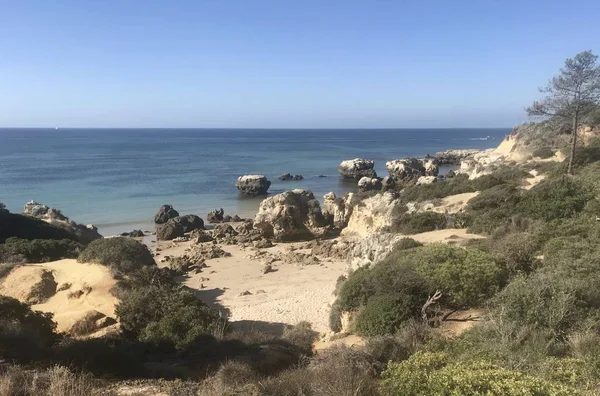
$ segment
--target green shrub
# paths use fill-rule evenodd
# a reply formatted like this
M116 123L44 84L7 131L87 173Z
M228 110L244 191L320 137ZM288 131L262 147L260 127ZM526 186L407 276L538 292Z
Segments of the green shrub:
M155 266L156 264L148 248L139 242L131 238L121 237L98 239L90 243L81 253L78 258L78 261L84 263L96 263L109 266L114 273L130 273L139 269L145 266Z
M50 224L42 220L23 215L10 213L4 210L0 212L0 243L9 238L30 239L57 239L55 240L68 239L76 241L78 240L76 235L62 228Z
M430 283L430 293L437 289L444 293L446 303L454 307L476 306L496 293L504 284L506 275L492 255L475 249L465 249L453 246L440 244L433 244L419 249L418 262L418 272Z
M329 314L329 326L330 330L336 333L342 331L342 324L341 319L342 311L340 307L340 303L337 299L331 306Z
M490 243L491 250L497 255L499 261L503 262L505 267L508 271L510 277L523 273L527 274L531 272L540 265L536 257L538 249L538 245L533 236L527 233L516 232L504 235L500 238L496 239Z
M433 212L422 212L420 213L414 213L410 214L406 213L393 221L392 228L393 231L405 234L416 234L446 228L447 219L444 214Z
M525 193L517 206L516 211L521 213L525 213L532 218L550 221L555 219L571 217L584 209L586 203L594 198L594 193L592 189L586 185L578 181L567 178L545 180Z
M127 291L115 310L123 331L128 336L156 344L166 344L181 348L192 343L199 335L211 334L216 330L220 320L224 321L216 310L209 308L196 298L192 292L181 287L166 285L152 285Z
M8 238L4 244L0 244L0 262L7 261L9 257L22 256L28 263L37 263L53 261L66 258L76 258L84 246L79 243L69 239L63 239L59 240L53 239L33 239L33 240L14 238Z
M411 238L405 237L396 242L393 248L394 251L406 250L414 248L423 246L423 244Z
M551 147L547 146L544 146L537 149L533 151L533 156L536 157L543 159L554 157L554 151Z
M29 305L22 303L15 299L7 296L0 295L0 346L0 356L17 361L26 362L39 359L47 354L47 349L59 338L55 332L56 325L52 320L52 314L36 311L32 311Z
M390 363L387 369L383 374L383 388L388 394L399 395L421 395L425 396L442 395L512 395L563 396L582 394L574 388L519 372L498 367L486 362L478 361L465 364L453 364L448 362L448 358L444 353L419 352L406 361L399 363Z
M411 319L402 324L396 333L368 338L366 343L365 350L378 361L383 369L390 360L396 362L405 360L422 348L433 339L433 329L421 320Z
M590 142L587 146L581 146L577 148L573 161L574 168L578 168L583 167L589 164L600 161L600 139L596 138Z
M298 347L307 355L312 355L312 347L314 343L319 338L319 333L313 330L310 322L302 321L295 325L296 326L286 327L282 335L282 339L289 342L294 345Z
M392 334L400 327L402 323L415 316L417 312L414 301L410 296L389 294L387 295L382 295L371 298L363 308L359 312L354 324L356 333L365 336L374 336Z

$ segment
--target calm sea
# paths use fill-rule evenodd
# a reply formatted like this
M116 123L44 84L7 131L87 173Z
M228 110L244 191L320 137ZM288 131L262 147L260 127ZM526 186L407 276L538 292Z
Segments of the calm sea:
M385 177L385 161L408 156L421 156L452 148L488 148L497 146L510 129L491 129L301 130L147 129L0 129L0 199L12 212L21 212L26 201L35 200L60 209L70 218L82 223L93 223L106 235L138 228L151 229L153 215L161 204L172 204L182 214L194 213L202 217L213 208L224 208L227 213L250 217L257 210L260 199L241 198L234 186L237 177L244 174L265 174L272 182L270 194L294 188L311 189L320 200L328 190L340 194L353 190L355 184L342 181L337 174L337 167L342 160L360 157L375 160L378 174ZM286 172L304 175L304 181L279 181L277 177ZM496 140L485 140L489 135Z

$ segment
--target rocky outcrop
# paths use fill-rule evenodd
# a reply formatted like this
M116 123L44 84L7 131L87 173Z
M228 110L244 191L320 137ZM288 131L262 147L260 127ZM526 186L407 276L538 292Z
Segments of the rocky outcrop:
M339 166L338 169L339 174L345 179L352 179L359 180L363 177L368 177L373 178L378 177L374 169L374 161L359 158L355 158L355 159L343 161Z
M390 191L395 189L396 185L394 178L390 177L392 176L387 176L382 179L382 190L385 191Z
M394 194L390 192L381 193L366 199L354 206L346 228L342 230L342 235L354 235L364 237L372 234L381 232L390 227L392 223L394 210L400 203Z
M158 224L156 227L156 236L158 240L172 240L176 238L183 237L185 233L185 227L179 222L174 218L169 220L163 224Z
M428 157L421 160L422 164L424 168L424 175L427 176L438 176L439 172L439 163L437 159L433 157Z
M286 174L282 174L279 178L279 180L286 181L293 181L291 180L297 181L302 180L305 178L301 175L293 175L289 173L284 173Z
M470 149L462 150L452 149L441 152L436 153L435 157L440 165L459 165L462 160L479 152L483 150L475 149Z
M155 215L154 220L155 224L165 224L171 219L179 216L179 213L170 205L162 205L159 209L157 213Z
M34 201L30 201L25 204L24 210L24 214L28 216L42 220L48 223L66 230L72 234L83 244L87 244L96 239L103 238L95 226L79 224L71 220L59 210Z
M336 197L335 193L331 192L324 195L324 199L322 207L322 212L325 218L327 224L336 229L342 229L347 226L354 205L356 200L353 193L349 193L341 198Z
M438 181L438 178L435 176L422 176L417 179L416 185L423 185L430 184L434 183Z
M395 182L405 182L418 179L421 176L425 176L425 168L421 160L414 158L407 158L403 159L398 159L386 162L386 167L390 176L394 179Z
M121 236L125 237L140 238L144 237L144 232L140 230L132 230L134 231L122 233Z
M235 184L236 188L244 195L249 196L255 196L266 195L271 183L264 175L245 175L238 178Z
M295 189L267 198L261 202L258 213L256 214L254 222L254 227L263 231L265 237L271 237L279 241L289 241L310 239L325 235L329 228L321 210L319 203L311 191L299 189Z
M224 218L224 212L223 208L219 209L215 209L208 213L206 218L209 223L219 223L223 222Z
M191 215L178 216L170 220L180 224L183 228L184 234L196 230L204 230L204 221L198 216L189 214Z
M359 181L357 186L358 190L359 191L363 192L372 191L380 191L382 188L382 183L380 179L376 178L363 177Z

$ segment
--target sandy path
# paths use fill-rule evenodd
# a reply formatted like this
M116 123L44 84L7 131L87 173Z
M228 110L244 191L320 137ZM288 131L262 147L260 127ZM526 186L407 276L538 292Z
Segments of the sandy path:
M406 236L424 244L439 243L456 243L472 239L482 239L486 237L481 235L475 234L471 234L467 233L467 229L443 229L441 230L432 231Z

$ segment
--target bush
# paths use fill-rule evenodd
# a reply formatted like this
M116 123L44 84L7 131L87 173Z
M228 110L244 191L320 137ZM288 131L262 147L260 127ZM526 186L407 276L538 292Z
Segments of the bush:
M123 331L127 336L155 344L166 344L181 348L192 343L200 335L213 333L221 321L226 322L217 311L208 307L195 297L191 291L180 287L167 285L154 285L126 291L115 310Z
M543 159L554 157L554 151L551 147L547 146L544 146L537 149L533 151L533 156L536 157Z
M538 245L533 236L529 234L517 232L505 235L498 239L495 239L490 245L491 249L497 256L499 261L504 263L510 277L520 274L528 274L538 267L539 263L536 257L538 249Z
M542 219L546 221L550 221L556 219L571 217L582 211L587 202L595 198L593 190L586 185L576 180L565 178L557 179L545 180L525 193L517 206L516 211L525 214L535 219Z
M475 249L465 249L453 246L438 244L434 244L420 249L418 271L430 284L430 294L435 290L440 290L446 295L445 299L446 303L453 307L476 306L499 291L506 279L506 275L492 255Z
M5 396L82 396L90 396L104 394L104 392L92 377L84 374L76 374L70 371L65 367L57 366L42 370L27 370L17 366L9 366L0 376L0 395Z
M314 343L319 337L319 333L313 330L310 322L303 321L294 326L285 328L282 335L282 339L289 342L294 345L298 346L305 354L310 355L312 354L312 347Z
M48 348L59 338L55 332L56 325L52 320L52 314L36 311L32 311L29 305L22 303L15 299L7 296L0 295L0 311L2 314L0 317L0 355L7 359L11 359L22 362L26 362L40 358L46 355Z
M393 248L394 251L406 250L414 248L423 246L423 244L411 238L406 237L401 239L397 242L396 243Z
M78 239L76 235L62 228L50 224L42 220L23 215L10 213L2 209L0 212L0 243L9 238L30 239L57 239L55 240L68 239L77 241Z
M398 331L392 335L377 336L368 338L365 350L377 360L382 368L390 361L398 362L407 359L423 347L428 342L433 339L433 332L432 328L421 320L410 319L402 324Z
M156 264L150 252L147 247L132 238L120 237L115 238L97 239L89 244L81 253L77 260L82 263L96 263L109 266L113 272L127 274L135 271L145 266L155 266Z
M416 315L417 311L413 300L410 296L389 294L387 295L382 295L371 298L363 308L359 312L354 324L356 333L365 336L377 336L381 335L392 334L406 321Z
M576 389L516 371L509 370L480 361L464 364L453 364L448 362L448 358L444 353L419 352L403 363L390 363L383 375L384 380L383 387L389 394L400 395L505 395L534 395L563 396L581 394Z
M76 258L84 246L79 243L69 239L54 240L52 239L35 239L31 240L15 238L8 238L4 244L0 244L0 262L7 262L9 257L22 256L26 262L33 263L37 263L53 261L66 258Z
M433 212L420 212L422 213L403 214L398 218L394 220L391 228L393 231L405 234L416 234L446 228L447 219L444 214Z
M590 142L587 146L581 146L576 149L575 155L573 161L573 168L579 168L585 166L592 163L600 161L600 139L596 138Z

